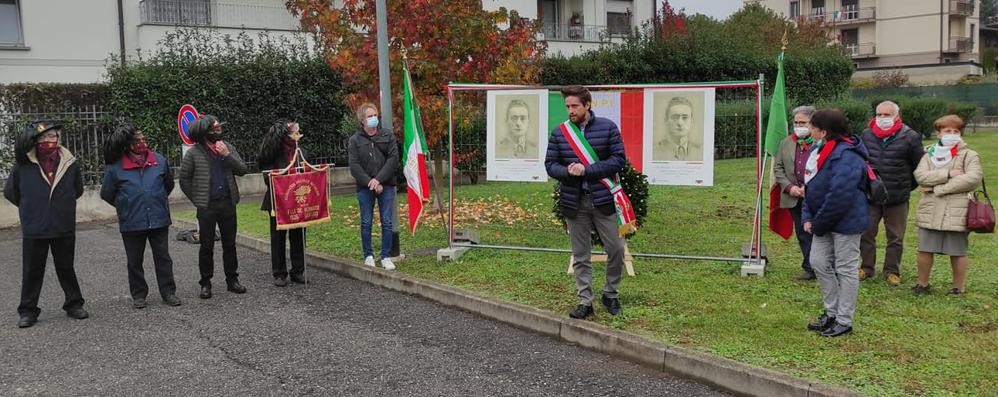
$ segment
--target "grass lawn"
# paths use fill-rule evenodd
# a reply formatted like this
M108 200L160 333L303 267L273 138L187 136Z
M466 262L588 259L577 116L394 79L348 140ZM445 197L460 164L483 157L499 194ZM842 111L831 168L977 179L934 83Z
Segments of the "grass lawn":
M936 291L930 296L914 296L908 288L914 283L917 230L913 223L917 195L913 197L902 267L903 286L892 289L880 278L862 283L853 336L828 340L805 330L804 325L822 311L817 284L793 281L801 260L795 238L785 242L767 230L764 235L771 260L766 278L741 278L737 263L636 258L637 277L625 277L620 291L624 314L614 319L597 307L596 322L675 344L845 387L870 395L899 396L922 395L998 395L998 241L994 235L970 235L970 269L966 296L946 297L950 282L949 258L939 258L931 282ZM717 256L739 256L741 244L750 239L754 193L754 159L717 161L714 188L652 186L647 224L629 243L631 251ZM439 215L425 215L416 237L402 235L402 247L411 256L399 266L398 271L562 314L575 306L574 280L566 271L568 254L478 249L470 251L457 262L437 263L434 248L446 245L447 234ZM568 249L568 238L551 214L551 183L485 183L457 188L458 207L457 226L477 230L485 243ZM309 248L358 261L362 260L357 229L356 200L352 197L333 197L334 221L309 229ZM965 138L982 156L986 176L998 176L998 132L983 132ZM269 222L255 201L239 205L240 232L266 237ZM597 264L595 286L602 286L602 265ZM178 216L193 217L189 211Z

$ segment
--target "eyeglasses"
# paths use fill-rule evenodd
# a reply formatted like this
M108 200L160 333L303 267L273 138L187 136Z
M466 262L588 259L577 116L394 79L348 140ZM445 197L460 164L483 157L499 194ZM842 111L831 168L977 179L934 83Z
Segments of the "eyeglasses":
M57 140L59 137L58 133L52 132L47 132L40 135L40 139L47 140Z

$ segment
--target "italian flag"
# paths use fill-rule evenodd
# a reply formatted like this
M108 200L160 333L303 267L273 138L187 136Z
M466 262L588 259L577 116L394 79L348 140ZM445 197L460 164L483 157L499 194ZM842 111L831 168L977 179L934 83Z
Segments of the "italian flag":
M430 196L428 176L426 166L427 148L418 107L416 103L409 71L406 64L403 64L403 89L404 93L403 102L404 131L403 154L403 170L407 183L407 190L410 233L414 234L422 212L424 203L428 202Z

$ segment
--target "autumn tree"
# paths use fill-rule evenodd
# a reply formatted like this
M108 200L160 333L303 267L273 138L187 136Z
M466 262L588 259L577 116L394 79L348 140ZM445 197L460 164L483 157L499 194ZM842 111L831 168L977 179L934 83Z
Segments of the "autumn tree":
M661 7L656 16L654 22L655 36L661 39L667 40L679 36L685 35L687 31L685 9L681 9L677 10L673 8L668 0L663 0Z
M536 39L540 21L529 21L504 8L496 11L483 11L480 0L387 0L388 30L387 35L391 43L390 58L396 133L401 132L401 49L405 48L417 99L421 110L428 146L435 147L446 135L448 123L447 102L445 86L449 82L465 82L511 84L531 84L537 82L541 59L547 46ZM329 0L288 0L287 5L293 14L300 17L304 29L318 34L324 42L328 64L340 72L344 79L347 105L353 107L367 101L377 102L379 95L375 0L343 0L342 7ZM470 122L463 118L457 122Z

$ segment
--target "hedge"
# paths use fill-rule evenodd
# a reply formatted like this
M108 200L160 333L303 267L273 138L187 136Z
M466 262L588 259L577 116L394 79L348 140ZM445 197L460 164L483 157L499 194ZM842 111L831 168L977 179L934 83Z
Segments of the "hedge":
M262 135L276 119L290 117L299 121L304 135L303 144L317 161L345 163L345 134L338 132L345 118L351 118L341 101L341 79L324 61L322 55L303 38L270 37L267 33L260 33L255 40L244 32L235 37L204 29L181 29L167 35L161 43L162 49L149 59L132 60L125 66L114 65L109 68L112 107L116 113L131 120L143 129L152 146L168 154L169 158L179 159L180 147L176 124L177 112L182 104L191 103L202 113L212 114L227 122L223 130L227 140L235 145L244 159L254 162Z

